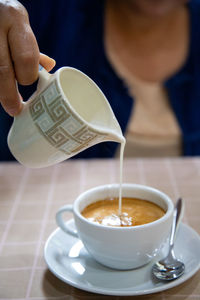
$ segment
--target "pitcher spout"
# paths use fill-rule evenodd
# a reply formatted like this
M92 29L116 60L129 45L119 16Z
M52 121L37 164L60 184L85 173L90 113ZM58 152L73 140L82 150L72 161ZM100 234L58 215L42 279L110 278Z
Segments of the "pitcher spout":
M115 142L123 144L125 144L126 140L124 136L122 135L124 134L119 134L115 132L110 132L109 134L104 137L104 141L108 141Z

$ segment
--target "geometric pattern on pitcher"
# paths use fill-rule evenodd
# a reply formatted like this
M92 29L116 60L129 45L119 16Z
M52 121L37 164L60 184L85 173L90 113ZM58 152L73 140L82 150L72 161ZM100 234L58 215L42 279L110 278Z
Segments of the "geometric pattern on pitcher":
M56 81L53 81L45 90L30 103L29 111L33 121L35 125L38 129L41 135L53 146L63 152L69 155L74 152L74 153L80 151L88 145L91 140L94 145L94 140L99 142L103 140L104 135L100 134L96 131L90 128L83 123L81 119L76 116L66 104L61 95L58 88Z

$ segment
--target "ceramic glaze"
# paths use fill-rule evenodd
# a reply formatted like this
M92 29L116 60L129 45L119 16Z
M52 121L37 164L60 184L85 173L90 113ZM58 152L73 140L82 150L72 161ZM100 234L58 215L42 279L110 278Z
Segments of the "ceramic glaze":
M106 98L99 88L90 78L80 71L76 69L68 67L60 68L55 74L50 74L43 68L39 73L39 83L36 91L24 105L22 112L14 118L14 121L8 136L8 145L14 157L23 165L33 168L38 168L52 165L67 159L94 145L104 141L112 141L125 144L125 140L122 134L121 129Z

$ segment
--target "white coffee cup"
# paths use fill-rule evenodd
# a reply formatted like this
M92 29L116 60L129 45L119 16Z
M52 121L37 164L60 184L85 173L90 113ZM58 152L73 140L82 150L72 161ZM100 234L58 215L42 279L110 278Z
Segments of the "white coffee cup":
M170 232L171 228L173 212L174 207L171 199L164 193L156 189L144 185L132 184L123 184L122 195L124 197L133 197L145 200L148 200L158 205L166 211L163 217L153 222L143 225L128 227L112 227L94 223L84 218L81 212L85 207L92 203L106 198L117 197L119 196L119 184L110 184L96 187L86 191L79 196L75 201L73 205L67 205L60 208L56 215L56 220L59 227L66 233L79 237L88 251L96 261L108 267L123 270L137 268L150 262L160 251L166 242ZM63 216L63 212L73 212L73 215L77 231L71 228L68 223L65 223Z
M115 141L119 142L123 139L121 129L105 96L94 82L87 75L76 69L68 67L62 67L53 74L49 74L44 68L40 69L38 86L36 91L24 105L22 112L14 118L13 124L9 132L8 139L8 145L11 152L16 159L22 164L28 167L37 168L49 166L65 160L94 145L103 141Z

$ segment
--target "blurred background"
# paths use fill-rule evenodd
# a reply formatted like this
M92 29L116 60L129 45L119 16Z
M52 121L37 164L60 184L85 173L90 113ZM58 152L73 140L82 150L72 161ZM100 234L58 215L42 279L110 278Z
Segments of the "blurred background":
M28 12L32 29L35 35L41 52L46 54L56 60L56 65L52 72L63 66L69 66L77 68L85 73L95 81L107 98L126 138L125 157L161 157L196 156L200 154L200 61L199 57L200 49L200 0L194 0L189 1L183 0L67 0L33 0L19 1L24 5ZM119 157L119 144L111 142L106 142L92 147L79 154L74 158L94 158ZM13 120L0 106L0 134L1 138L0 155L0 160L5 161L14 159L7 146L7 135ZM37 82L30 86L18 86L25 102L36 89Z

